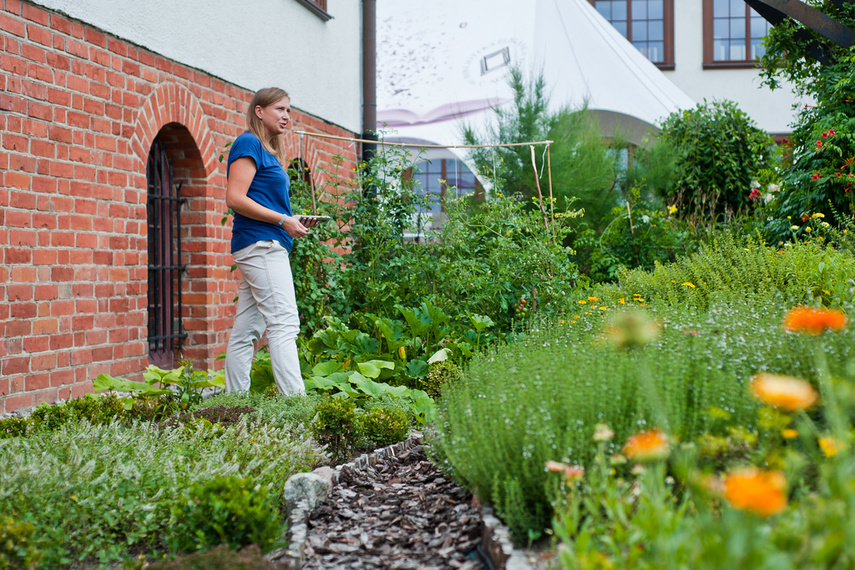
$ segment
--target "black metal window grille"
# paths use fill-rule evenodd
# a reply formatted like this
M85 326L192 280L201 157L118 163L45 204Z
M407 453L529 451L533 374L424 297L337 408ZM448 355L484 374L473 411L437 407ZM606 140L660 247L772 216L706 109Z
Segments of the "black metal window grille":
M182 320L181 284L184 267L181 263L181 224L180 210L185 200L180 197L181 183L176 187L173 182L172 163L168 160L164 147L155 139L148 158L147 171L148 197L147 202L148 246L148 331L149 356L151 363L163 368L174 367L176 351L180 351L186 334L183 329Z

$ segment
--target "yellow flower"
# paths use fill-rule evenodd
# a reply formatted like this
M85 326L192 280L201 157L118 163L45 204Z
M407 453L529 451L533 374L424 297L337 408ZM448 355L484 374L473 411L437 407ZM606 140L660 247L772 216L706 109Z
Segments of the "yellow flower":
M633 299L633 300L640 303L644 303L645 301L646 300L640 297L637 297Z
M584 300L580 300L576 302L578 302L578 303L583 305L588 303Z
M725 489L724 496L733 508L749 511L764 517L779 513L787 507L787 499L785 494L786 480L783 474L778 471L761 471L754 467L750 467L727 475L724 482Z
M582 318L578 315L576 315L573 317L575 321L575 319L579 319Z
M751 393L757 399L776 408L794 412L808 409L816 403L818 396L814 388L808 383L800 379L788 376L765 373L758 373L751 379Z
M620 298L618 302L622 305L624 305L626 304L625 299L626 298Z
M818 212L811 215L811 219L820 218L824 218L824 214L820 212Z
M806 233L810 233L812 231L811 227L807 226L809 227L805 227L804 230Z
M399 347L398 352L399 357L403 360L406 360L406 351L404 346L400 346L402 347Z
M623 453L628 459L644 462L658 461L666 458L670 451L670 445L667 437L659 428L640 432L630 437L622 449Z
M560 322L559 320L560 324L565 324L565 320L560 320Z
M689 282L685 282L681 285L684 286L692 288L696 288L696 287L693 283Z
M608 311L609 309L608 307L602 306L598 308L600 309L598 310L603 311Z
M833 309L802 307L797 307L790 310L785 317L783 323L783 328L788 331L793 332L800 332L812 335L818 335L827 330L839 331L845 329L848 324L848 318L842 311Z
M783 429L781 432L782 437L785 439L792 439L798 436L798 432L794 429L793 429L787 428L789 429Z
M592 296L587 298L589 301L596 302L598 301L598 298Z
M677 209L678 208L674 205L672 205L668 207L668 210L669 214L673 214L676 213Z
M824 438L819 438L818 443L821 450L823 454L827 457L831 457L835 456L838 452L840 447L835 439L826 437L822 437Z

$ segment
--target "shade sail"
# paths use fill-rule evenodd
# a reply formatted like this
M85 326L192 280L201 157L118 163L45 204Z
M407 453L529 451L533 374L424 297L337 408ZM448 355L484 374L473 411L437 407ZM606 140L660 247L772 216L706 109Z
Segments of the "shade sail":
M507 82L508 66L517 65L527 74L542 70L553 110L563 107L580 108L586 101L589 109L601 112L603 128L620 130L631 139L674 111L693 107L696 103L668 79L585 0L377 0L377 77L378 129L387 131L387 139L451 145L461 143L461 123L465 121L476 127L492 119L491 108L512 103L513 93Z

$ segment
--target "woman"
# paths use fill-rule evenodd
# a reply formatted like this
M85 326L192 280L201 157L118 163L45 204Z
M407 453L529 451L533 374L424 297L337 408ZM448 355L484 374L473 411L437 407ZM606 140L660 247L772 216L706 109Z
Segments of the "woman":
M231 250L241 276L236 314L226 353L225 374L227 392L247 391L250 387L250 374L254 353L254 344L266 329L273 373L278 390L284 394L304 391L296 343L300 325L290 265L289 255L294 239L306 236L318 220L293 217L289 196L290 181L286 172L283 135L290 127L290 98L283 89L266 88L257 92L249 105L247 113L247 129L232 144L228 154L226 203L235 213L232 233Z

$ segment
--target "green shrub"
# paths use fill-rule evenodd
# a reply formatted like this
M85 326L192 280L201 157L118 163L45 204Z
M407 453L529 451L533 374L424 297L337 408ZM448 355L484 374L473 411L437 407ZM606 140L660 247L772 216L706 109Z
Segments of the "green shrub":
M32 425L32 421L28 418L14 416L12 417L0 419L0 439L16 437L25 437Z
M292 430L308 426L314 415L315 408L323 399L322 394L311 391L304 394L298 394L282 395L277 393L272 395L250 392L244 393L218 394L191 408L191 412L208 407L252 407L263 420L280 428Z
M16 522L13 518L5 517L0 520L0 569L25 569L36 568L41 557L35 538L35 528L32 524L25 522Z
M366 410L358 417L358 427L361 446L368 449L376 449L400 442L407 438L410 430L411 420L405 410L394 406L376 406Z
M233 476L195 482L178 500L171 510L175 524L167 539L172 549L179 552L206 550L221 543L233 548L240 548L252 544L258 545L264 552L283 534L275 499L271 499L267 486L257 484L250 479Z
M326 397L315 409L315 416L310 426L313 437L321 444L327 446L335 462L346 458L358 445L358 423L356 405L349 397Z
M664 144L676 154L674 179L663 195L669 205L676 205L678 216L707 224L723 216L719 221L730 221L739 214L748 212L754 205L749 197L753 184L763 171L772 168L774 143L733 101L700 102L694 109L675 112L663 121L657 136L657 144Z
M445 386L457 382L462 376L462 372L459 366L450 360L443 360L431 364L429 370L427 377L423 381L422 388L433 398L439 398Z
M635 294L640 295L649 304L706 308L716 299L739 298L748 295L760 295L781 306L809 303L821 298L827 303L834 298L839 302L850 302L853 298L851 276L855 274L855 257L814 243L797 243L778 249L765 246L757 239L740 240L722 233L709 244L703 244L697 253L667 265L658 264L653 271L627 270L620 272L616 289L604 288L598 293L627 298Z

